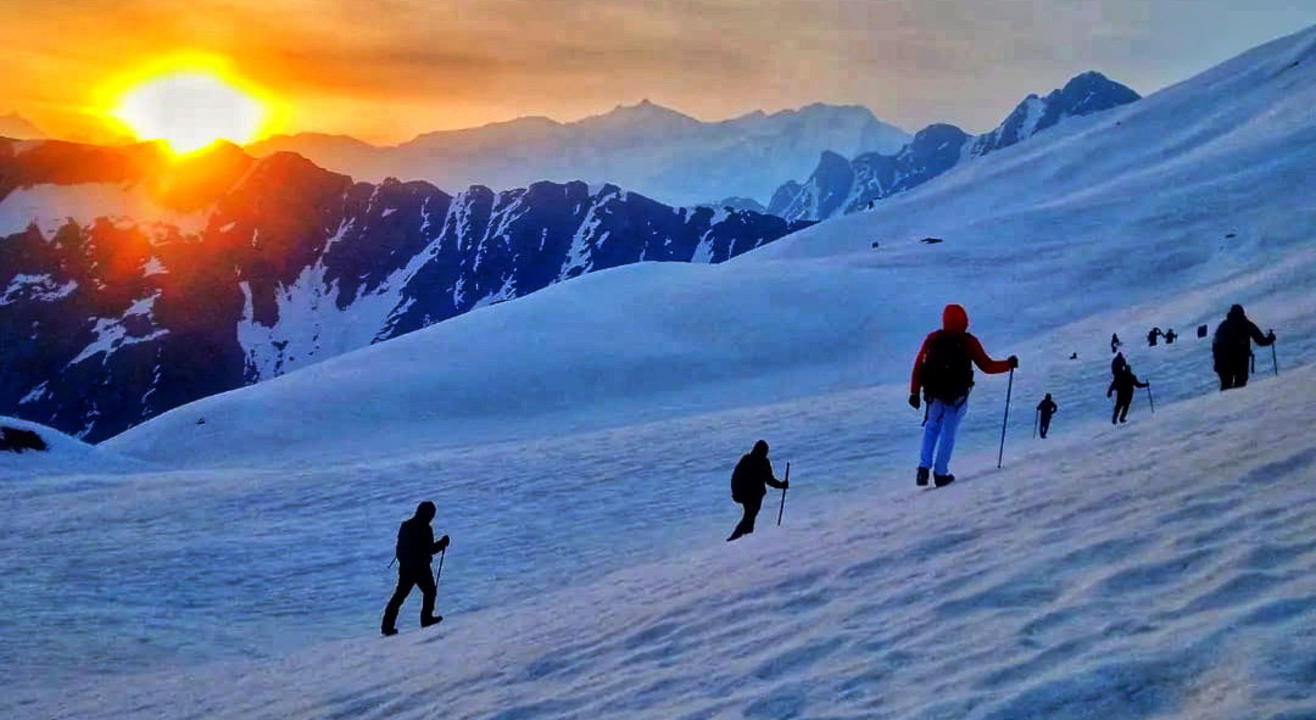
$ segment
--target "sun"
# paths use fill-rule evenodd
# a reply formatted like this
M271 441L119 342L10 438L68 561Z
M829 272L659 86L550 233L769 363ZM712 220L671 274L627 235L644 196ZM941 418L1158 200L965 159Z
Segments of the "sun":
M128 126L140 140L163 140L175 153L187 153L206 147L221 139L243 145L256 139L266 121L267 110L261 100L215 73L194 71L177 71L146 79L125 91L110 114Z

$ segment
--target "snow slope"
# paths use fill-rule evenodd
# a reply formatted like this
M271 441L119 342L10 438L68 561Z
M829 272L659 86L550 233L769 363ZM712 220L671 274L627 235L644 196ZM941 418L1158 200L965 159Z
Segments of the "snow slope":
M713 717L1200 718L1301 718L1316 714L1316 496L1308 485L1316 469L1316 440L1307 429L1316 419L1316 368L1309 366L1236 392L1204 395L1116 428L1061 410L1056 440L1018 442L1005 471L994 471L994 452L961 458L962 483L940 490L915 492L906 469L871 469L862 486L837 499L810 497L829 468L799 463L783 529L764 522L756 535L730 546L718 542L733 520L725 500L717 523L684 536L691 549L516 604L450 616L441 627L385 641L372 636L326 643L281 658L232 661L195 669L166 668L123 681L87 679L24 706L25 694L5 694L11 714L36 717L442 717L446 718ZM471 539L456 533L441 595L497 568L458 563ZM788 418L789 451L801 451L814 425ZM460 525L461 506L441 511L440 527ZM706 491L676 476L670 494Z
M39 475L68 474L86 474L141 471L149 466L145 463L120 457L102 448L90 445L50 428L17 418L0 416L0 427L12 428L36 433L48 447L46 451L26 450L20 453L0 451L0 482L8 480L25 481Z
M877 211L832 219L717 267L642 264L594 274L264 383L179 408L107 441L118 452L172 462L243 462L225 448L239 446L295 457L330 458L366 447L382 452L599 427L902 381L921 336L936 325L946 300L963 302L989 351L1021 350L1025 375L1038 384L1071 349L1096 354L1114 330L1130 341L1154 325L1185 330L1219 320L1231 302L1246 302L1259 322L1282 329L1284 347L1297 354L1316 341L1313 250L1316 136L1309 109L1316 100L1316 29L1276 41L1132 105L1089 117L1073 118L1024 143L998 151L888 201ZM937 246L917 242L927 235L946 239ZM1147 325L1130 324L1128 314L1145 316Z
M943 176L874 212L839 218L715 268L644 264L589 275L275 380L178 409L102 446L160 462L163 469L92 478L53 472L27 484L1 483L0 568L10 620L0 624L0 715L22 717L641 717L1300 718L1315 715L1313 634L1316 630L1313 359L1316 355L1312 96L1316 31L1307 29L1122 110L1071 122ZM923 494L911 485L919 415L904 405L909 358L948 298L965 302L990 353L1020 355L1005 472L993 472L1005 378L979 378L954 466L964 483ZM454 537L441 588L444 625L415 632L416 599L404 609L402 637L375 638L396 525L423 496L439 501L438 529ZM1280 335L1278 379L1260 353L1256 381L1246 390L1214 393L1208 345L1190 332L1237 301ZM763 513L759 534L729 546L720 542L737 518L725 485L734 460L758 436L771 440L775 462L792 461L792 488L782 531ZM1156 415L1140 398L1129 425L1111 428L1106 397L1109 332L1120 332L1135 370L1154 384ZM1030 440L1031 408L1046 391L1062 405L1050 440ZM1136 345L1149 326L1174 327L1184 339L1168 348Z

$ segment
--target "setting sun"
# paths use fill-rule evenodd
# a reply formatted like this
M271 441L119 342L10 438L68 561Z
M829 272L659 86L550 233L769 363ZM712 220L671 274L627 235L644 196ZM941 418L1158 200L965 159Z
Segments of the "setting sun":
M255 140L265 120L266 110L260 101L214 74L202 72L177 72L147 80L126 92L111 114L127 125L140 140L164 140L175 152L184 153L200 149L222 139L241 144Z

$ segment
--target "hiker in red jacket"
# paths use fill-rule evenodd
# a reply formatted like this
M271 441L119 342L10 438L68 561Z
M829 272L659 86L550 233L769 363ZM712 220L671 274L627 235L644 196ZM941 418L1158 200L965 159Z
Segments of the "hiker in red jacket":
M949 304L943 311L943 328L927 336L916 358L912 373L909 403L915 410L919 408L921 390L928 405L924 423L924 433L916 481L919 486L927 485L930 467L935 484L938 488L955 480L948 468L958 426L967 408L967 397L974 383L971 363L987 374L1004 373L1018 366L1018 358L1013 355L1003 361L989 358L976 337L967 332L968 318L964 308L956 304Z

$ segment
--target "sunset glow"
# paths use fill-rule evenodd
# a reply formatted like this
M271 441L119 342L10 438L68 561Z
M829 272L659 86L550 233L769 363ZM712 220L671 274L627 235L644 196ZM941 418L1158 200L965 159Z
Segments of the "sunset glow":
M126 125L140 140L163 140L174 152L185 153L200 149L222 139L241 144L257 139L267 118L267 110L261 101L215 74L204 72L175 72L146 80L125 92L111 114Z

